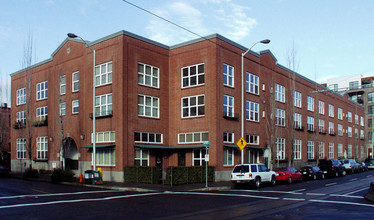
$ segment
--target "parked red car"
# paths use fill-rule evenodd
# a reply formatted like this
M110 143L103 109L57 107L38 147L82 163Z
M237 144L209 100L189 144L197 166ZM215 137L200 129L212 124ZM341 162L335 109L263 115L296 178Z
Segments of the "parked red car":
M274 171L279 175L276 178L277 181L288 181L289 185L290 184L294 181L302 181L302 175L296 168L292 167L284 167L280 168L276 168Z

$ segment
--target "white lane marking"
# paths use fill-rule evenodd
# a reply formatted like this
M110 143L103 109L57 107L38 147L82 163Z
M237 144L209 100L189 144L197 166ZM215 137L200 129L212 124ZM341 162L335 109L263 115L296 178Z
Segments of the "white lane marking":
M319 193L306 193L306 195L311 195L320 196L324 196L327 194Z
M3 199L23 198L26 197L40 197L57 196L74 195L91 194L97 193L112 192L119 192L115 190L104 190L102 191L87 191L79 192L63 193L45 194L36 194L26 195L8 196L0 197L0 200Z
M283 200L296 201L305 201L306 199L292 198L282 198Z
M101 201L105 200L109 200L125 198L138 197L142 196L146 196L162 194L163 193L147 193L143 194L127 195L108 197L102 198L86 199L66 200L56 201L37 203L21 204L2 206L0 206L0 209L13 208L19 207L36 206L49 205L56 204L69 203L86 202Z
M292 191L294 192L299 192L307 190L305 189L301 189L297 190Z
M343 195L348 195L353 194L357 192L358 192L369 189L371 187L364 187L364 188L348 193L347 193Z
M374 207L374 205L372 204L358 203L348 202L340 201L336 201L320 200L316 200L312 199L308 201L313 202L326 203L341 204L354 205L361 206Z
M357 178L355 178L348 181L352 182L350 181L355 181L359 179Z
M336 182L334 183L325 184L326 188L328 186L336 185L337 183Z
M261 196L248 195L238 194L229 194L217 193L213 193L195 192L169 192L169 194L184 194L191 195L191 194L198 195L205 195L222 196L228 196L241 197L256 198L269 199L276 200L280 199L279 197L275 197Z
M257 190L229 190L232 191L247 192L265 193L276 193L291 194L300 195L303 193L298 193L294 191L277 191L265 190L261 191Z
M372 175L368 175L366 176L367 178L372 177Z
M330 194L329 196L336 197L340 197L355 198L360 198L361 199L365 197L361 196L353 196L345 194L345 195L334 194Z

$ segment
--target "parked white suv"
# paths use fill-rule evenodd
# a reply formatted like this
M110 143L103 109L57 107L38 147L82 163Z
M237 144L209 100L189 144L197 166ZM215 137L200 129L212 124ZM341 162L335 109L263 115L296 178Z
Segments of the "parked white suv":
M259 188L263 182L268 182L275 186L276 182L276 178L277 174L273 171L269 170L264 164L237 164L232 171L231 176L231 181L234 185L235 187L238 183L239 184L251 183L255 185L255 187Z

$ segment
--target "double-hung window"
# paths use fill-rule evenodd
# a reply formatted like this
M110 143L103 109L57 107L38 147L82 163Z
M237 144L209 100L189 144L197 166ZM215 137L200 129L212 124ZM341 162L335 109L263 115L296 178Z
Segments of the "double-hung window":
M250 93L258 95L259 93L259 78L258 76L247 72L246 75L246 91Z
M302 145L302 141L298 139L295 139L293 144L294 146L294 159L299 160L301 159L301 153Z
M300 108L302 107L302 96L300 92L296 91L294 91L294 106Z
M182 101L182 118L196 117L205 115L205 95L196 95L198 96L183 97L181 101Z
M76 72L72 73L72 92L76 92L79 91L79 72Z
M340 108L338 108L338 119L341 120L343 119L343 110Z
M329 134L334 134L334 123L333 122L329 122Z
M307 153L308 159L314 159L314 141L308 141L307 146Z
M76 114L79 113L79 100L73 100L72 103L72 114ZM97 113L96 115L98 115Z
M307 127L308 131L310 131L314 132L314 118L309 116L307 116Z
M149 150L147 149L142 149L136 148L135 151L135 155L134 162L135 166L148 166L149 164Z
M159 88L159 69L160 68L149 65L141 63L138 63L138 82L139 84L157 88Z
M98 65L95 68L95 86L99 86L109 84L113 83L112 82L112 63L111 61L106 63Z
M329 143L328 153L328 157L329 159L333 159L334 157L334 143Z
M205 82L204 64L196 64L198 65L194 65L185 67L182 68L182 88L190 87L204 84Z
M259 145L259 136L257 135L253 135L249 134L251 135L246 135L246 140L248 144L255 145Z
M352 137L352 127L348 127L348 137Z
M275 124L279 126L285 126L285 110L281 109L279 109L277 108L275 112Z
M259 120L259 104L254 102L248 101L246 101L246 120L258 122Z
M314 98L309 96L307 98L307 110L310 111L314 112Z
M16 122L23 123L24 123L26 122L26 118L25 111L20 111L16 113Z
M343 126L340 124L338 124L338 135L341 136L343 135Z
M64 75L62 76L60 76L60 95L66 94L66 76Z
M233 117L234 117L234 97L226 95L224 95L223 110L224 108L224 116Z
M279 84L275 84L275 100L281 102L285 103L285 87Z
M338 144L338 157L342 157L343 155L343 145L342 144Z
M36 85L37 89L37 100L41 100L49 98L48 97L48 81L44 81L44 82L39 83Z
M205 157L206 151L205 149L203 150L193 150L193 166L201 166L205 165Z
M319 142L319 159L324 159L324 142Z
M231 166L235 165L232 163L234 162L233 157L234 153L234 149L230 148L224 148L224 166Z
M95 101L95 115L98 116L103 116L112 115L112 94L110 93L108 94L107 94L96 96ZM79 101L78 104L78 112L79 110ZM78 101L77 99L76 101Z
M363 126L364 126L365 122L364 124L364 117L362 115L360 118L360 125Z
M26 88L20 88L22 89L18 89L17 92L16 104L19 105L21 105L26 103Z
M234 143L234 133L230 132L224 132L223 135L223 142L226 143Z
M324 115L325 113L324 102L323 101L319 101L318 106L319 110L319 114L320 114Z
M301 114L297 113L294 113L294 128L298 129L302 129Z
M65 103L60 103L60 116L62 116L66 115L66 103L64 102Z
M348 122L352 122L352 113L350 112L348 112ZM370 106L369 105L369 107L370 107Z
M17 146L17 159L26 159L26 139L24 138L17 138L16 142Z
M328 105L329 111L329 117L334 117L334 106L330 104Z
M356 113L355 116L355 124L357 124L358 126L359 122L359 117Z
M224 85L232 87L234 87L234 67L231 66L226 64L223 64L223 79Z
M42 107L40 107L36 109L36 116L37 120L41 121L46 119L48 115L48 107L46 106Z
M319 132L321 133L325 133L325 131L324 120L320 119L319 120Z
M37 143L37 159L45 160L48 159L48 137L37 137L36 141Z
M277 159L280 160L284 160L285 158L285 139L283 138L277 138L276 141L276 151Z

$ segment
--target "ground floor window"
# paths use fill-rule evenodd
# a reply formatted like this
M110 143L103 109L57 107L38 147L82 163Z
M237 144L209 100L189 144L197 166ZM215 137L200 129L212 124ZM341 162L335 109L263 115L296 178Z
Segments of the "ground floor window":
M110 166L115 166L116 162L115 155L115 149L113 148L106 148L100 149L99 147L96 152L96 161L97 165Z
M257 150L248 150L248 163L258 163L259 161L259 151Z
M324 157L324 142L319 142L319 159L323 159Z
M284 160L285 158L285 139L283 138L277 138L276 141L276 151L277 159L280 160Z
M149 150L145 149L141 149L137 148L136 150L135 148L135 156L134 163L135 161L135 166L149 166Z
M200 166L205 165L205 158L206 150L204 149L200 149L202 150L194 150L193 153L193 166Z
M329 143L329 159L333 159L334 157L334 143Z
M48 159L48 137L37 137L37 159L41 159L44 160Z
M224 166L233 166L233 160L234 150L229 148L225 148L224 151Z
M352 145L348 145L348 158L352 158Z
M302 149L301 142L302 144L301 140L294 140L294 159L301 159L301 147Z
M307 149L307 153L308 159L314 159L314 141L308 141Z
M18 138L17 141L17 159L26 159L26 139L24 138Z

